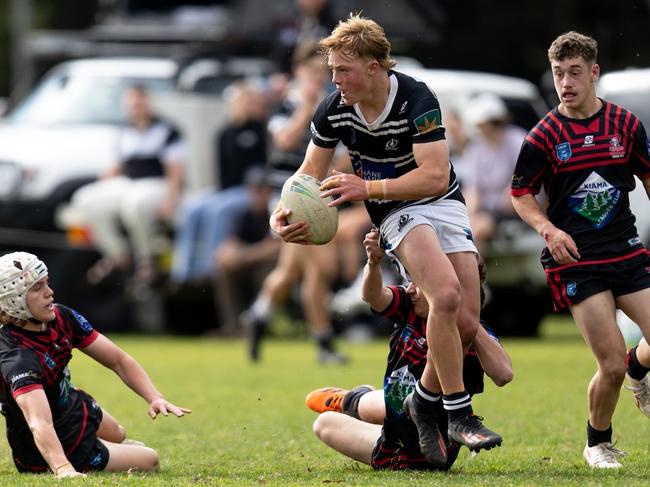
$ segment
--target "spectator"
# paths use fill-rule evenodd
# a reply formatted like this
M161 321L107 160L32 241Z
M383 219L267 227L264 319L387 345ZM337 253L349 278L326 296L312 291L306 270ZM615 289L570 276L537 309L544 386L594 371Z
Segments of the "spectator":
M218 171L221 181L221 190L198 194L183 205L174 248L171 276L171 280L178 284L208 280L214 271L214 250L231 235L234 215L246 209L250 203L250 194L243 185L244 174L249 167L265 165L267 147L266 136L267 102L263 92L247 82L238 82L226 90L226 98L228 102L230 122L220 134L218 139L219 163Z
M264 169L253 167L246 174L245 181L251 204L245 211L236 215L233 224L233 233L215 250L214 295L218 310L221 316L219 333L223 335L237 335L240 331L238 317L251 303L259 290L264 279L272 269L277 257L280 241L272 237L268 223L269 215L269 204L273 189L268 183Z
M102 258L88 270L87 277L90 283L97 284L115 270L129 271L135 264L135 278L138 283L149 285L155 277L153 240L159 229L159 221L171 222L181 195L184 167L187 157L184 140L172 123L156 118L152 111L149 94L143 86L133 85L124 92L124 101L129 123L122 131L118 139L114 165L95 182L82 187L72 195L71 205L80 214L84 224L88 226Z
M465 114L467 121L477 129L478 135L463 157L464 168L463 173L463 189L475 242L480 252L484 251L486 242L494 236L498 224L502 219L516 218L509 196L511 178L520 148L526 136L525 130L509 123L508 109L502 99L493 94L485 93L475 97Z

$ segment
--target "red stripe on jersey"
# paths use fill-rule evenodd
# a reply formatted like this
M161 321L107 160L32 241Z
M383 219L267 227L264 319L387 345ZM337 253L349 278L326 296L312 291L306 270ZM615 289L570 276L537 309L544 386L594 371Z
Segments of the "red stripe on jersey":
M511 195L517 197L523 196L527 194L535 195L537 193L534 188L530 187L524 187L526 188L521 188L511 189Z
M78 345L78 348L84 348L88 346L94 342L99 336L99 332L96 331L98 330L93 330L93 332Z
M577 164L563 165L559 168L559 172L568 172L581 169L593 167L627 164L628 161L625 157L620 159L614 159L598 162L588 162L581 164ZM593 155L589 155L581 158L581 159L585 159L588 157L593 157Z
M612 258L591 260L572 263L567 264L552 268L546 270L547 273L555 273L562 270L573 267L579 266L604 264L609 263L618 262L632 258L642 254L650 254L650 251L644 248L642 248L630 253L616 257Z
M19 396L26 393L39 389L44 389L43 385L41 384L31 384L26 386L25 386L18 389L14 391L12 391L12 395L15 399Z

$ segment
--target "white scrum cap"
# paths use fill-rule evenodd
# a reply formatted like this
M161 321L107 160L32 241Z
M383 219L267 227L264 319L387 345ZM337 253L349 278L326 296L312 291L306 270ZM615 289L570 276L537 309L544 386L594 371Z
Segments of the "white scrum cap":
M10 316L20 319L27 320L33 317L27 306L27 292L35 283L48 275L48 270L45 264L34 255L26 252L14 252L0 256L0 310Z

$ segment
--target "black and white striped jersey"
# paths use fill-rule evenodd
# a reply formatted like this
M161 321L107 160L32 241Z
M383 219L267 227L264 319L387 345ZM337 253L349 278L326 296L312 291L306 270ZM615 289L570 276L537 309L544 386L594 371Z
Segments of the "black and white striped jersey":
M356 175L367 180L397 178L417 167L413 152L413 144L439 141L445 139L439 103L433 91L424 83L399 72L389 71L390 92L384 111L374 122L368 123L358 105L348 106L342 103L339 91L332 93L318 107L311 124L312 140L318 147L333 148L340 141L347 147ZM364 202L374 224L379 226L385 217L394 210L413 205L431 204L440 199L453 199L464 201L450 161L450 176L447 191L441 195L410 201L384 200L372 200Z

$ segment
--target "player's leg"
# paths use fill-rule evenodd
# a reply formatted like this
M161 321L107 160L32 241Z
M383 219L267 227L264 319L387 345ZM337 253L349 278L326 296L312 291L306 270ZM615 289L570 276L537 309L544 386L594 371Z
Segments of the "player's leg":
M460 283L460 290L461 294L459 311L457 320L457 324L461 341L463 346L463 350L466 351L472 343L479 327L480 313L480 282L477 261L477 254L470 252L458 252L456 253L446 254L451 262Z
M114 443L121 443L126 437L126 431L124 427L118 423L116 419L102 407L102 419L96 433L98 438Z
M345 414L330 411L320 414L313 424L313 431L320 440L328 446L341 453L353 459L371 465L372 451L381 434L381 426L361 421Z
M306 397L305 401L307 406L312 410L319 413L330 411L342 413L363 421L375 424L382 424L386 413L383 390L382 389L376 390L370 385L361 385L350 390L334 387L326 387L315 390L309 393Z
M128 444L121 444L100 440L106 447L109 451L109 459L104 471L117 472L133 470L138 471L154 471L159 469L159 456L157 452L151 448L145 446Z
M337 248L333 241L325 245L315 246L300 246L296 251L303 278L301 288L301 302L309 328L310 334L317 344L319 351L318 360L324 363L342 363L346 361L346 357L336 351L333 343L334 335L329 305L331 290L331 284L336 276L337 268Z
M615 313L616 305L611 291L604 291L589 297L570 307L571 313L581 333L596 359L598 368L589 385L588 392L589 411L588 438L584 453L585 460L594 468L613 468L620 467L618 451L611 448L612 426L611 422L618 400L625 373L625 343L616 323Z
M650 347L647 340L650 339L650 308L648 304L650 300L650 287L636 292L616 297L616 303L640 328L644 336L637 346L628 351L627 358L627 375L629 384L628 388L634 393L636 403L639 408L646 416L650 417L650 383L647 374L650 369Z

